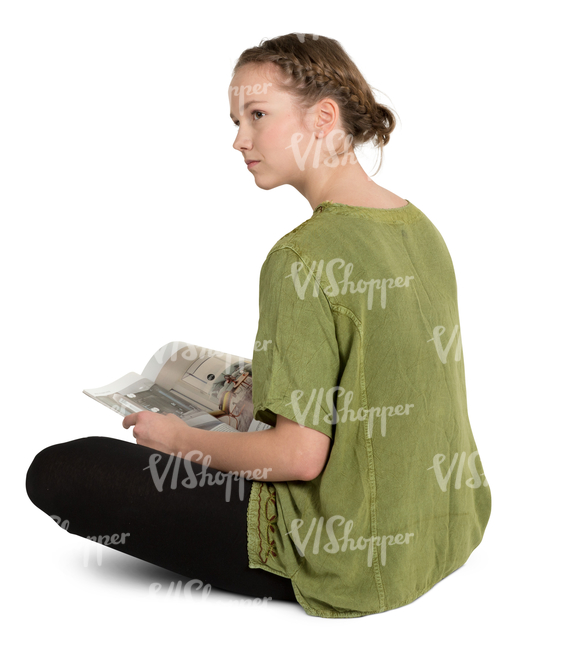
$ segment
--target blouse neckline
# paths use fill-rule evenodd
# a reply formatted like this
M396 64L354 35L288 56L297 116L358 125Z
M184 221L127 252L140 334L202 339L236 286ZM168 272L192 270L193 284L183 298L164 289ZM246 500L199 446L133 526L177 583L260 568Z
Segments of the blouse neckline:
M381 212L379 211L385 212L401 210L408 208L412 205L409 199L405 206L401 206L393 208L378 208L362 206L358 206L330 201L329 200L321 203L317 206L314 212L318 211L322 206L339 206L351 209L365 210L372 211Z
M416 221L421 217L420 211L416 208L412 202L408 200L406 205L393 208L376 208L364 206L358 206L329 201L325 201L319 204L313 212L311 217L316 217L321 214L334 211L349 216L365 217L375 221L394 223L404 223Z

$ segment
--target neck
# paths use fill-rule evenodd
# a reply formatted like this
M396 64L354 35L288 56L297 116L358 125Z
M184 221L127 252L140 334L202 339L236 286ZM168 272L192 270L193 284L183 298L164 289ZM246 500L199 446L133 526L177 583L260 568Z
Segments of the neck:
M294 185L297 190L306 198L313 210L321 203L329 200L340 203L353 202L354 197L376 195L378 186L365 172L354 154L348 153L339 157L337 165L329 167L325 164L320 163L319 167L311 169L301 186Z

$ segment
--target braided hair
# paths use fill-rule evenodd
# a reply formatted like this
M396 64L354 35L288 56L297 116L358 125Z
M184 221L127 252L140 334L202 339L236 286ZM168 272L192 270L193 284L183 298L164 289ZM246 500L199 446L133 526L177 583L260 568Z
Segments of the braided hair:
M314 34L293 33L262 41L259 45L243 51L235 65L232 76L244 66L251 64L269 68L273 72L276 86L292 95L296 100L296 105L301 114L323 99L330 98L338 103L342 127L350 139L352 148L372 141L380 151L380 162L378 172L382 163L382 148L388 143L390 136L396 125L396 119L393 110L375 100L374 88L370 86L338 41L327 37Z

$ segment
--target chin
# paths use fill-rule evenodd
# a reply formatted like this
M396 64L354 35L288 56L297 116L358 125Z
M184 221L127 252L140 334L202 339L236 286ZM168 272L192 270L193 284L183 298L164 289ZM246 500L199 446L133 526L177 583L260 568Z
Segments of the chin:
M280 186L282 183L272 181L268 181L264 179L262 179L257 176L255 178L255 182L258 187L264 190L268 190L273 189Z

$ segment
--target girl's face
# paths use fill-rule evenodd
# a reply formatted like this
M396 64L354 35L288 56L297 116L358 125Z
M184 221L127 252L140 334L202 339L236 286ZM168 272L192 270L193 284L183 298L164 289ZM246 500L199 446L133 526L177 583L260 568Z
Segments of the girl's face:
M240 164L247 164L243 161L255 160L260 161L248 169L253 174L257 185L263 189L270 189L285 184L290 184L301 190L305 180L305 171L311 167L316 140L313 132L309 130L312 120L305 117L305 124L301 124L300 115L293 106L291 96L286 92L274 89L273 76L266 74L270 69L263 66L246 65L235 74L229 87L229 98L231 117L238 130L233 146L244 157ZM310 150L306 156L307 146Z

